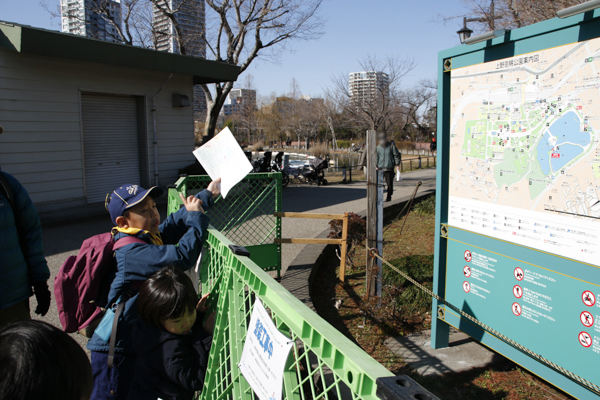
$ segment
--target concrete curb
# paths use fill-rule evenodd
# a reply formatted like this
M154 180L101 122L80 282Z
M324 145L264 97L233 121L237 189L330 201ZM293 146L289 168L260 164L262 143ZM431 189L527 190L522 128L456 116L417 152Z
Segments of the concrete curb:
M316 311L312 302L311 290L315 275L329 254L334 251L335 246L331 245L312 245L306 247L291 263L281 281L281 285L285 288L303 303L313 310ZM395 218L412 196L406 196L389 203L384 203L384 220ZM418 200L435 193L434 189L418 192L414 200ZM326 229L317 236L317 238L326 238L330 231ZM357 213L365 218L366 210Z

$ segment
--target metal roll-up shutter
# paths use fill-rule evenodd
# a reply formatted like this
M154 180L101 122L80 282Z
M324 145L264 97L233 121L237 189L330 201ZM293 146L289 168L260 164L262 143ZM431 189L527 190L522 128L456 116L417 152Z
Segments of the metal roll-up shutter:
M107 194L119 186L127 183L140 184L140 164L138 136L137 103L135 96L117 96L82 94L82 118L86 193L87 203L103 202Z

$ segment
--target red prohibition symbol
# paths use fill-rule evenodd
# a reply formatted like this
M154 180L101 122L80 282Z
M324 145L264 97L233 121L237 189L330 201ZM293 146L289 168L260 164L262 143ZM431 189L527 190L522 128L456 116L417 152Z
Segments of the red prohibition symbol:
M523 291L521 287L522 286L516 285L513 288L513 293L516 298L520 299L523 295Z
M582 300L585 305L589 307L594 306L596 302L596 299L594 294L590 291L584 291L582 295Z
M472 253L468 250L467 249L464 253L464 255L465 261L470 262L471 262L472 258Z
M522 269L523 268L518 267L516 269L515 267L514 274L515 278L519 281L522 281L524 278L524 273Z
M521 307L519 303L516 302L512 304L512 311L515 316L520 316L522 312L522 311Z
M470 291L470 283L468 281L464 281L463 284L463 290L467 293L471 292Z
M594 324L594 320L593 316L590 312L586 311L583 311L580 315L580 320L584 326L588 327L588 328L593 326Z
M465 275L468 279L471 275L471 268L469 266L465 266L463 269L464 276Z
M587 348L589 348L592 344L592 339L590 335L586 332L583 332L583 331L579 333L579 341L581 345Z

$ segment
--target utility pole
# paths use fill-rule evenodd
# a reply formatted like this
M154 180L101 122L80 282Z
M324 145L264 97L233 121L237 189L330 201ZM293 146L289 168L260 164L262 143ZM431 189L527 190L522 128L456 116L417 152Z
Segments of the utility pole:
M384 185L383 170L377 170L377 218L376 235L377 251L380 256L383 256L383 189ZM378 300L378 305L381 306L382 298L382 259L376 259L377 269L376 289L376 293Z
M489 25L491 31L495 30L495 7L494 0L491 0L489 11Z
M366 134L366 148L367 190L367 236L366 241L369 249L377 248L377 182L376 159L376 130L369 130ZM376 293L376 258L370 256L370 252L367 252L366 261L366 287L367 299Z

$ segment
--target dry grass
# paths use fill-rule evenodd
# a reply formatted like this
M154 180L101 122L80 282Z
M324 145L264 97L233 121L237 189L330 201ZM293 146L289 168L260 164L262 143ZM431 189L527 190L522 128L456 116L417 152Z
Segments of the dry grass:
M309 151L315 156L317 157L326 158L330 155L331 151L331 150L326 143L318 143L311 147L310 147Z
M263 151L265 147L265 145L264 141L261 140L256 142L251 146L253 151Z

